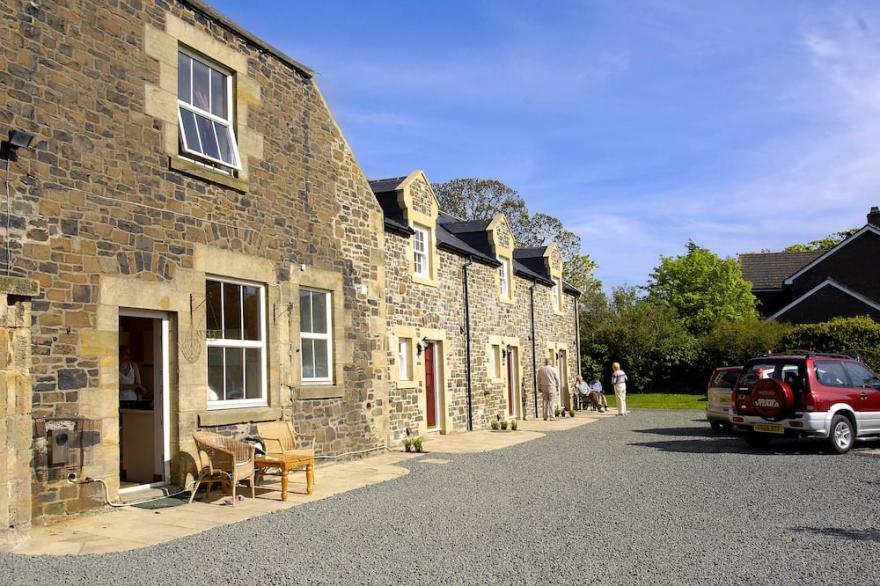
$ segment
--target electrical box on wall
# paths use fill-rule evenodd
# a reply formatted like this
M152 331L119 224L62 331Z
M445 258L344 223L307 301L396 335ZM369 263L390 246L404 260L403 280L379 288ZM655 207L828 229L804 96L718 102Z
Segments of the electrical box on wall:
M65 429L57 429L47 431L49 447L49 465L52 466L64 465L69 463L69 455L70 443L72 432Z

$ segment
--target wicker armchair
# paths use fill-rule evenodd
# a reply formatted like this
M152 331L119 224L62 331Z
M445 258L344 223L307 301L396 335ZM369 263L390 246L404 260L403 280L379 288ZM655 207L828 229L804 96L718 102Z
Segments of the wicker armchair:
M188 502L192 502L201 483L207 483L206 499L210 497L212 485L219 482L230 485L232 494L232 506L236 501L236 487L240 481L248 479L251 489L251 498L255 498L255 473L254 460L255 450L254 446L229 437L210 432L194 432L193 437L197 447L200 470Z
M266 455L271 458L277 458L295 456L309 457L314 458L315 452L314 448L315 436L296 433L291 422L283 421L263 423L257 423L257 432L263 442ZM297 437L302 440L298 444Z

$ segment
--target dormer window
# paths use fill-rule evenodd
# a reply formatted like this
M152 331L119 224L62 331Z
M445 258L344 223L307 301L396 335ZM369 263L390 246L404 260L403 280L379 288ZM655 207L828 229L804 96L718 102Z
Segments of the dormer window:
M183 152L223 167L237 169L241 168L237 144L233 127L232 88L232 75L221 68L189 53L181 50L178 54L178 110L181 144Z
M430 240L430 229L419 225L414 226L413 243L413 272L418 276L426 279L430 279L430 272L428 248Z

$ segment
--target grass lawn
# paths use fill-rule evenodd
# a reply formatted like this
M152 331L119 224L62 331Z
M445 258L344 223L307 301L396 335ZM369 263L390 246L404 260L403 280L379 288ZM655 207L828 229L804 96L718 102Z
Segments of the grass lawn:
M628 409L682 409L705 410L707 401L705 395L678 394L666 393L627 393L627 405ZM616 399L612 392L606 395L609 405L609 409L616 409Z

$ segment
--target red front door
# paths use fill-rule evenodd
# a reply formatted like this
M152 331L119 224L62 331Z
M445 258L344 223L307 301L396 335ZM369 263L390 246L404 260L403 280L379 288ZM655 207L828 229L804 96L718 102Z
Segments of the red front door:
M435 367L435 344L428 342L425 352L425 371L426 393L426 407L427 411L426 416L428 429L432 429L437 427L437 417Z
M516 416L515 389L515 373L513 357L513 350L507 352L508 403L508 416Z

